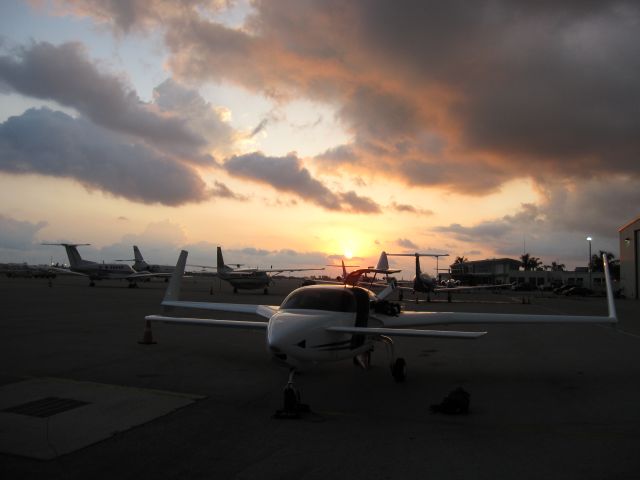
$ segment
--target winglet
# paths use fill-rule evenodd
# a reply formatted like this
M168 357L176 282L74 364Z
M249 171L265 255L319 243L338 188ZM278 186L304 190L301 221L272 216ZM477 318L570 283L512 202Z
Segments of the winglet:
M183 250L181 252L174 271L172 275L168 286L163 301L174 301L179 300L182 278L183 278L188 252Z
M606 254L603 254L603 265L604 269L606 286L606 290L608 305L608 316L612 324L613 323L617 323L618 320L617 317L612 288L612 284L610 276L609 266L607 261Z

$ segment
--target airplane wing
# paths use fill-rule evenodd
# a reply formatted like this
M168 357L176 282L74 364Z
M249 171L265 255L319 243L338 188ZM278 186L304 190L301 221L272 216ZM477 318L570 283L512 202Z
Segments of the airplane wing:
M474 339L486 334L488 332L475 332L453 331L430 330L395 328L379 328L357 327L349 327L335 326L326 328L327 331L335 332L359 334L369 334L395 336L426 337L451 338L468 339Z
M171 275L171 279L163 300L160 304L165 307L175 307L191 309L202 309L207 310L240 313L256 314L265 318L269 318L280 308L277 306L261 305L200 302L179 300L182 280L186 264L187 252L183 250L180 255L174 271ZM154 318L153 321L164 321L168 322L168 320L160 320L158 315L158 319ZM216 321L212 320L212 326ZM175 322L178 323L186 323L184 322Z
M454 312L404 311L395 316L372 314L386 326L391 327L404 327L425 326L437 324L539 324L562 323L577 323L616 324L618 320L615 307L608 264L605 257L604 262L608 312L608 316L558 315L517 314L476 313Z
M258 269L254 270L254 272L273 273L293 272L306 271L317 271L324 270L324 268L302 268L298 269L287 268L283 269L264 269L266 270Z
M268 319L280 308L277 306L242 304L219 303L173 300L168 300L166 299L162 301L161 305L167 307L175 307L191 309L198 309L238 313L254 314Z
M149 315L144 318L146 320L163 323L216 327L241 329L262 330L266 330L268 323L261 321L250 321L228 320L180 317L171 317L159 315Z
M50 269L51 270L57 273L64 274L74 275L88 277L89 275L80 272L72 271L70 269L51 266Z
M141 272L137 272L135 273L130 275L126 277L124 277L128 280L133 280L141 278L158 277L164 278L169 277L173 274L169 273L161 273Z
M507 288L513 285L509 283L504 284L483 285L475 286L467 286L445 287L446 286L440 287L436 287L432 290L437 293L441 292L462 291L479 290L486 289Z

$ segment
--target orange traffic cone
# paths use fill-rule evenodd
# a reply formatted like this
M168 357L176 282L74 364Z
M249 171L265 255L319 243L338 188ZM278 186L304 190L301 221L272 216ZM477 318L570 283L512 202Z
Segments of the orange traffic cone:
M143 332L143 337L138 343L140 344L144 344L149 345L158 343L154 341L152 335L151 324L150 320L146 320L145 325L144 334Z

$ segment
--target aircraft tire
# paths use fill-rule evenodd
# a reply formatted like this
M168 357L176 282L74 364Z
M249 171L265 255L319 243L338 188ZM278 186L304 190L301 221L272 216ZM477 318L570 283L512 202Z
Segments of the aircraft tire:
M404 358L398 358L393 365L392 370L392 375L394 379L397 383L404 382L406 378L406 362Z
M296 412L300 403L300 398L299 393L295 387L288 385L284 390L283 394L284 398L284 403L283 407L285 412Z

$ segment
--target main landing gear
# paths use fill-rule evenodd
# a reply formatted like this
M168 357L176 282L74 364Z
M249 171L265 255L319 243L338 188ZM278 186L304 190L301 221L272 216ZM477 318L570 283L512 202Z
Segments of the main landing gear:
M405 381L406 377L407 369L406 362L404 358L395 358L395 353L393 341L390 337L384 335L380 335L377 339L384 344L388 355L390 360L390 367L391 373L395 381L399 383Z
M294 383L295 368L291 368L289 372L289 379L283 391L283 409L275 412L274 417L284 419L299 419L301 414L310 412L310 409L308 405L301 403L300 393Z
M263 291L264 295L268 295L268 289L266 286Z

